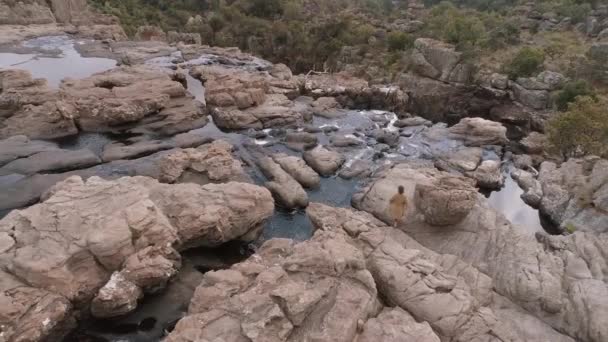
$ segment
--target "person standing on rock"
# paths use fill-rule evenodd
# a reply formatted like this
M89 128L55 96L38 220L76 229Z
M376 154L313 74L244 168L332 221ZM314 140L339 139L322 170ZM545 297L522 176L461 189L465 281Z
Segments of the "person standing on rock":
M397 225L402 223L406 212L408 203L407 198L404 194L404 187L399 185L398 189L398 193L393 196L390 200L389 205L389 214L393 222L393 226L397 228Z

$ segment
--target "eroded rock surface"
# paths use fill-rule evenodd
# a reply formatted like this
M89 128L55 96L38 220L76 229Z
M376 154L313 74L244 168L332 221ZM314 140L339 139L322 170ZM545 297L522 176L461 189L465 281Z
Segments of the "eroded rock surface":
M554 223L565 229L604 233L608 233L608 161L594 157L589 157L585 159L571 159L559 166L552 162L545 162L541 164L538 180L540 184L542 197L539 208L545 214L549 216Z
M47 338L55 326L60 326L70 319L70 302L75 305L85 304L93 299L93 314L106 317L125 313L133 309L141 290L154 291L176 273L179 263L179 256L176 251L193 246L216 246L227 241L237 239L251 241L257 236L264 221L273 213L274 205L270 193L262 187L244 183L209 184L202 187L190 184L168 185L146 177L125 177L111 182L93 176L85 182L79 177L72 177L48 190L42 203L26 209L13 211L0 222L0 260L3 269L32 289L23 299L29 301L40 294L49 293L49 299L63 301L64 310L42 322L11 321L12 315L0 315L4 331L18 331L23 324L32 326L33 332L41 339ZM4 292L5 299L11 297L10 292Z
M555 329L577 339L593 341L602 341L606 338L608 331L603 323L608 312L608 301L605 296L608 291L605 274L607 260L600 247L606 244L606 233L578 233L566 236L552 236L537 234L536 238L518 230L500 214L493 210L482 196L477 194L477 198L468 215L457 224L435 227L426 223L421 211L415 207L409 209L405 224L401 228L423 245L437 252L453 254L474 266L493 279L496 291ZM408 198L413 199L416 184L431 182L441 176L437 171L411 164L400 164L381 175L360 193L354 196L354 206L372 213L386 222L391 222L385 211L389 197L395 192L394 185L403 184Z

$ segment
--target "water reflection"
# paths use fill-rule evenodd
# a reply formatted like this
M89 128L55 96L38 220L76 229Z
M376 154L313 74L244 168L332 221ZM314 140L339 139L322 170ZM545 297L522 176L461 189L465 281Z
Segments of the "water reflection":
M74 44L81 43L73 40L66 36L54 36L52 37L43 37L30 40L23 43L24 47L36 49L40 53L30 54L0 53L0 68L15 69L20 69L29 71L34 78L46 78L50 87L57 88L62 80L67 77L79 79L87 77L95 73L101 72L112 68L116 66L116 61L104 58L84 58L74 49ZM44 54L44 51L55 52L60 51L59 55L52 57Z
M507 174L505 177L505 183L503 188L498 191L494 191L489 195L488 200L489 204L495 209L500 212L512 223L520 228L524 232L532 234L545 231L538 211L525 203L521 198L523 191L511 177Z

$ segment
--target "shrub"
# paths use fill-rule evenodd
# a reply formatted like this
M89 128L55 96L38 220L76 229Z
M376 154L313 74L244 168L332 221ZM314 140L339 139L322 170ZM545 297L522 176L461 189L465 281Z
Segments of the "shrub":
M387 35L387 44L389 51L400 51L408 49L413 46L414 40L412 36L406 33L402 32L395 31L391 32Z
M548 129L547 129L549 145L555 152L560 154L564 159L581 156L589 154L597 155L604 158L608 157L608 104L604 101L600 101L588 96L579 96L569 106L567 111L559 114L548 122Z
M595 94L592 88L585 80L579 80L566 83L562 89L562 90L558 92L555 99L555 103L558 110L563 111L567 110L569 104L575 101L578 96L589 96L595 99Z
M473 48L479 45L486 40L487 34L483 23L480 19L475 11L467 11L458 9L452 4L448 2L444 2L433 8L427 22L426 28L433 37L450 43L456 45L460 51Z
M520 49L516 55L505 67L505 71L511 79L515 79L518 77L530 77L542 70L545 57L543 50L527 47Z

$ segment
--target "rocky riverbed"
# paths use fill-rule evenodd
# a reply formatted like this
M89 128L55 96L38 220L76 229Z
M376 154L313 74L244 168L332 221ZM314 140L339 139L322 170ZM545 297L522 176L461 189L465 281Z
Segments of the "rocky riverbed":
M403 85L374 85L346 74L293 75L289 69L237 50L177 42L106 40L61 31L59 35L10 39L0 50L0 276L0 341L139 341L248 340L391 341L415 340L606 341L608 333L603 322L608 319L606 241L608 167L605 160L590 158L559 164L543 160L537 132L529 133L533 117L520 126L489 115L450 115L431 103L424 87L412 90L417 83L458 82L460 74L446 73L413 76L416 82ZM398 228L388 227L387 205L398 184L404 186L410 203L406 222ZM435 61L432 40L416 43L424 52L417 59ZM504 94L487 102L483 110L503 108Z

